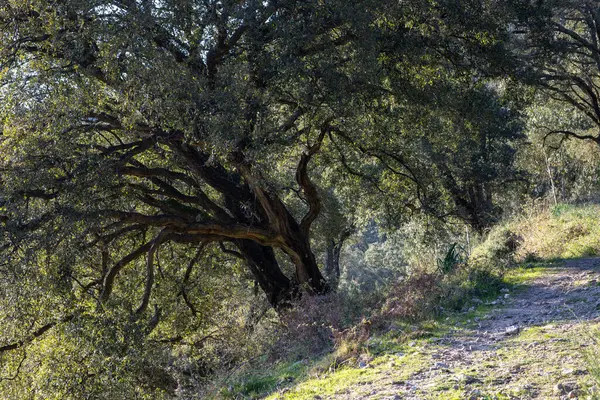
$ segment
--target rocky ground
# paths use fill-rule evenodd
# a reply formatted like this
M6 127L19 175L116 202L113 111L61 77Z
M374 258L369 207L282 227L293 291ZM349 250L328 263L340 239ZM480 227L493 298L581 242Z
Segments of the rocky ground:
M393 398L417 399L434 397L443 398L443 392L462 391L464 396L472 399L501 397L525 399L576 398L585 398L592 387L584 361L585 348L593 343L592 329L599 324L600 280L600 258L567 261L562 267L548 269L546 273L527 283L523 290L514 294L506 293L499 302L502 306L483 316L469 329L460 328L420 350L432 358L432 365L387 389ZM380 392L372 393L378 397L384 395Z
M457 319L445 334L425 340L413 341L407 351L394 353L364 361L358 377L347 372L347 386L343 382L320 386L319 380L314 380L284 394L283 398L396 399L580 399L593 398L596 388L585 360L586 354L597 350L595 331L600 327L600 258L590 258L563 262L544 268L542 273L533 274L512 292L506 289L500 298L481 308L486 311L478 314L471 312L468 319ZM335 379L335 374L326 379Z

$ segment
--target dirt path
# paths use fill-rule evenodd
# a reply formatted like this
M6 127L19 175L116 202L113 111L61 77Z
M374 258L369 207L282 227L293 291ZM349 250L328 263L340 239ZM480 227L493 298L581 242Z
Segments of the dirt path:
M568 261L558 266L550 267L514 293L505 293L491 305L498 305L488 313L453 329L445 336L416 346L415 351L423 366L405 379L396 379L396 375L403 367L402 359L405 354L397 354L397 360L390 362L389 374L374 379L365 386L351 388L337 398L422 399L584 399L595 390L584 360L584 352L594 341L591 332L600 326L600 257Z

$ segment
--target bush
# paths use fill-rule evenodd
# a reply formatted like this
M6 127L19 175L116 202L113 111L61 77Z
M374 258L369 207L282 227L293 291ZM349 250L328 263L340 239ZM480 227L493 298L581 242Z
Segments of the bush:
M530 262L536 260L593 256L600 254L600 210L600 206L595 204L584 204L578 205L560 204L551 208L539 210L527 219L513 221L510 226L524 239L514 255L518 261Z
M472 265L489 271L498 268L504 268L514 265L515 261L515 255L522 245L523 241L523 237L514 231L510 225L500 225L492 230L482 244L478 246L473 250L469 262Z
M325 296L305 296L294 304L293 308L280 317L279 338L271 350L271 359L299 359L313 356L332 349L334 333L340 328L343 317L342 308L336 294Z
M443 287L440 283L443 276L437 273L415 272L409 277L393 286L381 311L380 318L392 319L417 320L432 316L439 305L444 293Z
M483 268L479 266L474 267L466 263L461 263L448 274L420 272L415 274L394 286L390 292L387 300L382 308L380 318L389 319L399 319L411 321L421 320L434 317L442 310L460 310L470 305L475 298L483 299L497 296L503 286L501 270Z

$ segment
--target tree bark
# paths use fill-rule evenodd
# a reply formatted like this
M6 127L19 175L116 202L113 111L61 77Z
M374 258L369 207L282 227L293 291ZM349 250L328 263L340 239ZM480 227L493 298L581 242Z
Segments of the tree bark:
M237 240L234 242L246 260L249 268L256 281L264 292L270 304L276 309L287 307L297 294L297 289L288 277L284 275L279 266L272 248L260 245L250 240Z
M293 238L292 244L283 250L290 256L296 267L295 274L295 278L299 285L312 295L319 295L327 293L330 289L319 268L313 253L308 242L308 238L302 236Z
M341 252L345 241L349 238L353 231L353 227L351 227L344 230L336 242L332 237L327 240L326 261L325 263L326 269L326 274L328 278L331 289L334 290L338 287L341 274L340 263Z

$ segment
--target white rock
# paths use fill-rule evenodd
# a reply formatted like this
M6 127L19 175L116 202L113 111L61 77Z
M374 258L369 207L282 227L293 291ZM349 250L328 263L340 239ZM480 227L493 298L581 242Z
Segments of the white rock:
M513 325L506 328L505 329L505 334L508 335L515 335L519 333L521 329L520 327L516 325Z

